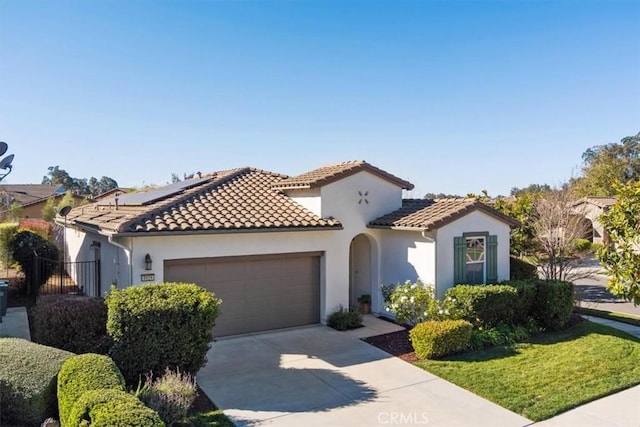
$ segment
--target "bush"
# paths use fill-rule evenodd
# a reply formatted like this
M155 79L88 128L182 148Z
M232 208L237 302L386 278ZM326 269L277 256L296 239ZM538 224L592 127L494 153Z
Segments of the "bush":
M58 372L64 361L73 355L69 352L41 345L17 338L0 338L0 425L38 425L49 416L57 416L56 389L56 381Z
M562 328L570 319L574 304L574 287L572 283L563 281L540 280L536 282L537 290L536 299L532 316L543 328L551 330L557 330Z
M37 234L44 239L49 241L52 239L53 227L51 223L42 219L34 218L26 218L20 220L19 225L19 230L27 230Z
M414 283L407 281L403 284L396 286L390 296L390 300L386 309L394 314L397 322L401 324L412 326L425 321L438 309L438 303L435 297L433 287L422 283L419 280Z
M50 242L37 234L30 231L25 230L17 232L10 242L11 254L14 259L20 266L25 275L25 280L27 287L27 295L33 298L35 297L40 286L46 282L49 277L53 274L58 256L58 249ZM35 254L50 261L52 262L43 262L41 268L36 273L34 264Z
M136 385L142 376L149 372L162 373L167 368L177 368L184 372L195 374L206 362L206 355L221 300L205 289L194 284L166 283L132 287L120 290L114 289L105 298L108 309L107 331L113 340L113 345L110 353L129 384Z
M134 396L122 390L116 389L99 389L85 392L72 407L67 423L62 426L90 426L97 427L120 426L153 427L165 425L156 412L146 406Z
M107 309L103 299L99 298L92 298L83 296L67 295L46 295L38 298L37 303L32 312L33 316L33 341L69 351L77 354L88 353L95 353L106 354L110 345L110 339L106 331Z
M342 331L358 328L358 327L362 326L362 314L358 310L352 309L344 309L341 305L339 310L331 314L327 319L327 325L337 330Z
M186 373L174 372L169 369L167 369L162 377L153 380L152 376L148 374L145 384L137 393L137 397L148 407L156 411L164 422L168 425L172 425L176 422L185 418L197 395L197 389L194 377Z
M513 287L505 285L458 285L447 290L444 302L445 306L451 314L452 317L466 320L477 326L487 327L487 328L503 324L512 324L514 319L515 309L518 304L518 293Z
M522 326L517 326L513 327L504 325L501 325L494 328L486 329L473 329L470 341L470 349L477 350L489 347L511 345L526 340L530 335L528 330Z
M84 354L68 358L62 366L58 375L58 404L61 423L64 426L77 424L70 421L71 412L75 402L88 391L110 389L125 391L125 381L116 364L107 356L95 354Z
M441 321L429 321L420 323L413 328L410 332L410 339L417 356L422 359L427 358L436 358L464 351L469 347L473 328L472 324L464 320L443 320Z
M573 243L573 248L576 252L581 253L585 253L591 250L592 248L592 242L586 239L582 239L578 238L580 239L575 239Z
M11 267L15 262L11 254L12 253L10 243L14 237L17 232L18 228L18 223L0 223L0 261L6 268Z
M527 324L532 317L534 306L536 302L537 289L536 280L513 280L508 282L504 282L503 284L510 286L516 289L518 296L517 304L514 307L514 324Z
M530 263L517 257L511 256L510 259L510 279L513 280L538 279L538 274L537 267Z

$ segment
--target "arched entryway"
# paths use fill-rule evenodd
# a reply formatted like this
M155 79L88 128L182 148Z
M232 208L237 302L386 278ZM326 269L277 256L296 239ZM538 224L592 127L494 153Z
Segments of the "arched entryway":
M351 241L350 248L350 262L349 301L350 306L354 307L358 306L358 298L364 294L372 295L372 282L374 273L372 266L373 253L374 253L371 241L369 237L363 234L359 234Z

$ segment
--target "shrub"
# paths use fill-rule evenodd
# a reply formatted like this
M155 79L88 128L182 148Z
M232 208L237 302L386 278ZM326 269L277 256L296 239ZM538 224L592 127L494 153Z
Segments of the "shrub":
M42 219L34 218L26 218L20 220L19 225L19 230L27 230L32 232L38 235L44 239L50 241L52 237L53 227L51 223Z
M30 231L25 230L16 233L10 243L11 252L12 256L19 265L25 274L25 280L27 287L27 295L34 298L40 286L48 279L55 269L55 262L58 258L58 250L51 242ZM37 273L34 265L35 254L53 262L44 262Z
M572 283L563 281L540 280L536 282L537 288L536 299L532 316L543 327L550 330L557 330L562 328L570 319L574 304L574 287Z
M381 284L380 287L381 292L385 306L389 305L391 301L391 296L397 285L393 284L388 284L390 285Z
M339 310L329 315L327 319L327 325L337 330L342 331L358 328L358 327L362 326L362 314L357 310L349 308L350 309L345 309L344 307L340 306Z
M428 321L417 324L410 332L410 339L417 356L422 359L427 358L435 358L460 352L466 350L469 346L473 328L472 324L464 320L443 320L441 321Z
M146 406L134 396L122 390L116 389L99 389L85 392L73 406L70 412L66 426L91 426L95 427L120 426L153 427L165 425L156 412Z
M514 307L514 324L527 324L532 316L533 309L536 302L537 289L536 280L513 280L508 282L504 282L503 284L510 286L516 289L518 296L517 304Z
M67 295L46 295L38 298L37 303L32 312L33 316L33 341L69 351L77 354L88 353L95 353L106 354L110 344L110 339L106 332L107 309L103 299L99 298L92 298L83 296Z
M17 338L0 338L0 425L38 425L48 417L57 415L56 392L56 381L58 372L64 361L73 355L69 352L41 345Z
M185 418L197 395L197 390L195 378L189 374L171 370L167 368L163 376L153 380L152 376L148 374L145 384L137 393L137 397L147 406L157 412L162 420L168 425L172 425L176 422Z
M396 319L399 323L412 326L425 321L430 317L430 313L434 313L438 308L438 303L435 297L433 287L425 284L418 280L414 283L407 281L403 284L396 286L390 296L390 301L386 309L394 314Z
M512 256L510 258L510 280L538 279L538 274L536 266L526 261L516 257Z
M167 283L132 287L120 290L114 289L105 298L108 309L107 331L113 340L113 344L110 354L121 370L129 384L137 384L142 375L148 372L163 372L168 367L195 374L206 362L206 355L221 300L205 289L194 284Z
M0 262L6 267L12 266L15 262L11 254L11 250L10 243L14 237L17 232L18 228L18 223L0 223Z
M524 326L511 326L501 325L494 328L486 329L473 329L470 341L470 348L474 350L478 350L483 348L497 346L509 345L526 340L529 336L529 332Z
M518 303L518 293L513 287L505 285L458 285L447 290L444 302L452 317L466 320L477 326L490 327L496 326L500 324L512 324L514 319L515 309Z
M61 425L78 425L70 421L71 412L75 402L86 392L94 390L112 389L125 391L125 381L116 364L107 356L95 354L84 354L68 358L62 366L58 375L58 403Z
M573 248L576 252L580 253L584 253L590 251L592 248L592 242L586 239L583 239L579 238L574 240L573 244Z

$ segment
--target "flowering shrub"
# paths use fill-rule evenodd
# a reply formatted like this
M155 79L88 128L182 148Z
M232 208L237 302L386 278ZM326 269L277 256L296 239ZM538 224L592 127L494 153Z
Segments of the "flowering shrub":
M164 375L154 380L152 375L147 375L145 383L137 392L138 398L148 407L156 411L169 427L187 416L188 411L193 404L197 396L197 388L195 378L191 375L187 373L183 373L176 369L176 371L166 368Z
M19 223L19 230L28 230L41 236L43 239L50 240L52 236L53 231L53 227L51 223L47 221L41 219L33 218L24 218Z
M396 319L399 323L412 326L425 321L431 317L439 317L440 314L445 315L444 311L439 314L440 308L438 302L435 296L433 287L425 284L418 280L414 283L407 281L403 284L397 285L389 297L386 310L394 313Z

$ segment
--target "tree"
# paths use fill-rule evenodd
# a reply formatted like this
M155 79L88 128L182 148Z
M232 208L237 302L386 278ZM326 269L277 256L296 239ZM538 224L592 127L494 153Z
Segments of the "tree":
M512 187L510 193L511 196L519 196L525 194L537 194L543 192L550 191L551 187L547 184L530 184L529 186L521 188L516 187Z
M618 182L623 183L636 182L640 180L640 133L623 138L620 142L591 147L582 154L583 165L582 170L583 176L572 181L579 196L613 196L616 192L614 184Z
M66 206L73 207L71 208L75 207L75 200L74 198L71 190L68 190L60 201L57 206L57 212L58 212L63 208Z
M47 201L45 205L43 207L41 213L42 218L47 221L52 221L55 217L56 213L55 204L55 197L50 197Z
M566 186L542 193L536 201L532 227L539 250L534 255L534 262L538 267L544 279L572 281L592 276L593 272L589 270L579 268L584 260L585 254L576 253L575 248L576 239L582 239L589 231L588 224L582 220L581 216L576 214L574 207L575 195L570 187Z
M19 202L15 201L13 201L9 206L7 216L9 221L12 222L16 222L20 220L23 216L23 209Z
M77 195L92 196L96 196L114 188L118 188L118 183L112 178L104 176L99 180L94 177L88 179L84 178L77 178L71 177L67 171L57 166L51 166L48 168L49 172L43 177L42 184L55 185L63 185L65 189Z
M536 215L536 203L540 197L540 193L528 193L522 193L513 200L503 199L496 200L493 206L498 211L519 221L521 225L512 229L510 240L510 250L512 255L521 256L529 254L534 252L538 249L539 245L535 237L534 223Z
M610 276L608 286L613 294L633 302L635 306L640 305L640 182L635 182L615 185L618 198L609 210L601 215L599 219L610 239L609 243L597 251L597 255L603 266Z

